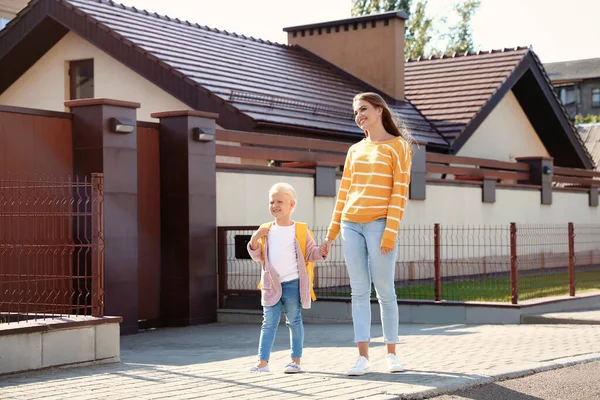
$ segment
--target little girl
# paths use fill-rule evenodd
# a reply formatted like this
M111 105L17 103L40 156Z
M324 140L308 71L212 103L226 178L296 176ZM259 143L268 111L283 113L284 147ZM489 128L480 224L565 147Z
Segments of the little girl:
M283 308L290 333L291 353L292 361L284 367L284 373L300 373L300 363L303 349L304 331L301 310L310 308L314 294L311 279L306 264L326 259L329 248L324 245L317 247L311 235L305 231L305 249L302 249L296 234L297 229L306 229L306 225L292 220L291 215L296 204L296 193L292 186L286 183L276 183L269 191L269 210L275 221L261 226L252 236L248 246L249 253L253 260L262 263L261 280L261 303L263 307L263 320L258 351L259 362L249 370L253 372L271 372L268 363Z

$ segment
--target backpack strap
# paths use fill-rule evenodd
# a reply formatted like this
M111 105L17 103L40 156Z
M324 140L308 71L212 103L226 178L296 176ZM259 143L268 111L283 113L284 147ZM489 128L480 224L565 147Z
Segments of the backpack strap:
M306 261L306 242L307 238L308 228L307 224L302 222L296 222L296 237L300 245L303 257Z
M264 264L265 260L265 237L263 237L259 239L259 243L261 247L261 253L262 261ZM273 222L269 222L261 225L260 225L259 229L264 228L269 228L272 226Z
M300 245L303 257L305 261L308 277L309 275L310 289L311 297L313 301L317 299L316 298L313 287L314 283L314 262L308 262L306 256L306 250L307 234L310 234L314 240L314 236L312 232L308 230L308 224L301 222L296 222L296 237Z

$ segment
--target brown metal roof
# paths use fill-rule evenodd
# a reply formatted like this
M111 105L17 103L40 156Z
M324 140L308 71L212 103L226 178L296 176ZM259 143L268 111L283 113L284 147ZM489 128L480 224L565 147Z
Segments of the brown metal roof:
M528 47L519 47L515 49L506 49L487 52L470 53L465 55L444 56L440 58L418 59L408 59L405 65L405 90L406 96L429 120L441 133L451 140L456 139L482 107L492 96L522 60L529 51Z
M49 9L49 15L68 28L81 35L139 73L165 89L192 107L220 113L219 125L236 130L242 127L234 120L249 117L255 129L262 124L274 124L297 129L304 128L347 137L351 135L362 136L362 131L354 124L351 106L353 96L359 92L375 90L373 88L301 48L283 45L211 28L104 0L33 0L17 19L28 13L38 3ZM409 102L389 99L393 109L403 118L417 140L444 147L449 144ZM190 86L195 87L201 94L190 93ZM0 36L0 51L7 32ZM66 7L71 14L55 8ZM6 86L0 85L0 93Z

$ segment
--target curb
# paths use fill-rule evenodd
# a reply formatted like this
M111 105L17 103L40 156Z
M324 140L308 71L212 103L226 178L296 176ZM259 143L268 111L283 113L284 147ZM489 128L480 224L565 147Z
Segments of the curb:
M592 357L563 362L555 363L539 367L525 369L511 372L503 373L498 375L476 379L472 381L459 383L455 383L424 391L415 393L406 393L396 394L386 393L389 399L402 400L410 400L425 399L451 393L456 391L484 385L500 381L525 377L541 372L549 371L572 366L591 362L600 361L600 354L594 352ZM572 359L578 356L566 358Z
M594 319L586 319L568 318L552 317L548 317L531 315L521 316L521 324L565 324L592 325L600 325L600 320Z

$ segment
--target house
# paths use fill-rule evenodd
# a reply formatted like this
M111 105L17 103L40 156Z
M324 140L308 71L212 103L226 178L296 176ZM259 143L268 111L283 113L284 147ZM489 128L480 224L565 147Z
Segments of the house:
M557 166L591 169L593 164L534 53L526 48L404 62L403 56L405 12L394 12L287 28L289 45L273 43L127 7L105 0L32 0L0 33L0 119L1 174L27 167L33 173L55 167L74 175L104 174L103 201L106 313L124 316L123 328L128 332L137 331L139 321L160 321L167 326L214 321L217 295L216 250L217 227L252 225L269 218L267 207L261 207L270 184L284 179L300 189L296 216L314 226L324 226L331 218L339 172L349 145L365 136L354 123L351 103L356 92L379 91L413 134L420 147L414 151L408 224L506 224L513 221L587 222L598 217L598 191L591 179L584 180L588 187L552 194L552 159ZM303 168L267 167L264 161L274 155L274 160L306 162L309 157L315 165ZM263 165L220 164L217 157L226 155L263 161ZM451 179L462 171L482 179L478 182ZM219 134L239 139L214 141ZM426 179L429 172L441 177ZM197 139L208 134L208 142Z
M287 28L289 45L283 45L199 25L102 0L33 0L0 34L0 104L63 111L66 100L90 97L143 101L137 113L139 121L153 121L149 114L168 109L194 109L219 113L218 125L227 129L306 136L353 142L363 136L354 123L350 104L354 94L364 91L379 91L421 144L425 144L428 151L511 161L520 156L553 156L556 164L567 167L592 168L591 160L551 89L543 68L533 51L526 48L403 62L405 12L401 11ZM352 49L355 44L378 42L379 46L368 46L368 58Z
M28 1L26 0L0 0L0 30L4 28L9 21L14 18L19 11L25 7Z
M421 59L408 59L405 68L407 97L451 144L451 152L458 155L509 161L525 156L552 156L556 165L592 169L593 162L564 109L553 91L543 67L535 53L528 47L518 47L511 49L506 49Z
M543 64L562 102L566 107L571 118L578 114L583 116L592 115L600 115L600 58L585 59L550 63Z

